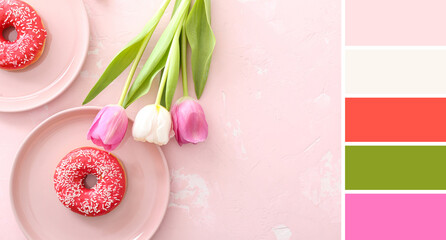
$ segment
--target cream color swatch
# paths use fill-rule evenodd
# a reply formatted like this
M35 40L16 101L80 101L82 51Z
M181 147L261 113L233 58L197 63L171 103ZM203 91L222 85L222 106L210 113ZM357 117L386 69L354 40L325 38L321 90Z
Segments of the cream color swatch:
M437 50L433 49L388 49L347 49L345 53L345 80L346 94L446 94L446 49Z

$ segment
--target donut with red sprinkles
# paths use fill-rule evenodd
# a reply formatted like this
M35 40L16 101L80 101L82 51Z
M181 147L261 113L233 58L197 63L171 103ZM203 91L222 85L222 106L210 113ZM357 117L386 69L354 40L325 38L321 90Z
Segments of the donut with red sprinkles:
M124 170L119 160L111 154L102 150L90 147L81 147L73 150L62 159L55 170L54 179L54 185L58 198L64 206L79 214L87 216L98 216L103 215L111 211L120 204L124 196L126 188L126 178ZM97 179L96 185L89 189L84 185L84 181L88 174L94 175Z
M19 70L25 68L38 60L43 52L45 45L47 34L46 30L40 16L37 13L30 5L20 0L0 0L0 69L11 70ZM14 27L17 33L17 39L11 42L4 38L2 33L6 28Z

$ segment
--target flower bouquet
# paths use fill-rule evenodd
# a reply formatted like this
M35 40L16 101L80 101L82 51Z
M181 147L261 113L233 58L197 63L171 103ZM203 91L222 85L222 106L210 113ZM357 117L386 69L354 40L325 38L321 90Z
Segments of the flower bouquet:
M165 0L160 8L139 34L132 40L115 56L99 79L84 100L83 104L90 102L122 73L131 63L131 68L118 103L103 107L94 120L87 135L89 140L108 151L112 151L120 144L127 130L128 120L125 109L138 99L148 93L156 76L160 74L160 82L155 103L146 105L137 113L133 127L132 134L135 140L163 145L167 144L174 134L179 146L189 143L197 143L205 141L208 135L208 127L203 109L196 99L189 96L187 78L187 46L191 46L191 63L195 92L198 100L202 95L207 81L209 69L216 40L211 27L211 21L210 0L196 0L191 9L191 0L176 0L171 19L138 75L134 78L137 67L148 44L160 20L171 0ZM172 105L181 70L183 96Z

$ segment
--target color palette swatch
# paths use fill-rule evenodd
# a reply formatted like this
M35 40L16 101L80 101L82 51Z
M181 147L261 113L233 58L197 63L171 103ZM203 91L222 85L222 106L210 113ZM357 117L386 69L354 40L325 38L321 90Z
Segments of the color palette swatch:
M445 45L446 41L446 32L442 30L446 21L446 14L443 13L446 8L446 1L440 0L345 0L345 42L347 46L438 46Z
M349 240L446 239L446 155L446 31L442 31L446 18L446 1L438 0L343 0L344 7L343 46L343 147L344 152L343 165L344 187L343 191L344 221L343 238Z
M350 190L446 190L446 176L445 172L446 166L446 146L345 146L345 189Z
M346 142L438 142L446 142L446 98L345 98L345 134Z
M408 48L398 49L391 47L384 49L376 47L362 49L359 47L352 49L345 50L345 72L346 94L441 94L446 92L446 49L436 50L431 48L413 49Z
M442 240L446 239L446 231L444 225L446 218L446 194L347 194L345 198L345 203L346 207L345 214L345 223L346 227L345 234L347 240L380 240L384 239L403 240L413 239L424 240Z

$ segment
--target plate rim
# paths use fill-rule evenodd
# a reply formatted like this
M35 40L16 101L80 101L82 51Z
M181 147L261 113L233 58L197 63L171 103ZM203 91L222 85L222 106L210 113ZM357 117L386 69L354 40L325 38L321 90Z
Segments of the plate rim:
M0 108L0 112L7 113L23 112L31 110L44 105L52 101L59 96L69 88L74 81L79 75L81 70L85 63L88 53L90 42L89 44L90 32L90 24L85 4L82 0L78 2L82 5L81 10L82 19L83 17L87 23L85 29L84 27L85 32L83 42L85 42L85 49L80 61L81 63L74 69L75 75L74 73L71 80L66 83L54 94L50 96L44 100L33 104L29 104L26 106L11 108L6 109Z
M32 239L20 220L17 213L16 206L13 196L13 182L14 174L16 171L18 162L17 160L20 155L23 154L24 148L23 148L29 141L39 130L41 127L59 117L68 113L80 111L95 110L99 111L103 107L95 106L83 106L66 109L58 112L44 120L40 123L28 134L20 145L18 150L14 158L14 161L9 179L9 196L12 210L14 215L15 221L26 238L27 239ZM165 217L169 203L171 186L170 185L170 178L171 178L168 164L164 154L160 146L154 144L160 154L163 161L166 171L166 175L168 179L169 184L167 184L167 200L164 204L162 217L157 222L155 227L152 231L147 234L149 240L158 230ZM134 122L130 117L129 122Z

